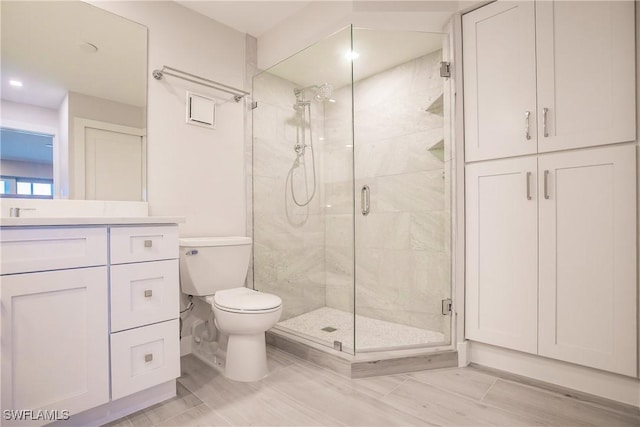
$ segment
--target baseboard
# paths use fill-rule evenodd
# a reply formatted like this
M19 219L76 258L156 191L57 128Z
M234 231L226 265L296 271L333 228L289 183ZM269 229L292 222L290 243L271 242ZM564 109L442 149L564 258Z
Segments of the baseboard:
M583 393L585 400L589 395L640 408L640 383L639 379L572 364L543 357L472 341L467 341L467 360L474 365L490 368L535 380L539 382Z

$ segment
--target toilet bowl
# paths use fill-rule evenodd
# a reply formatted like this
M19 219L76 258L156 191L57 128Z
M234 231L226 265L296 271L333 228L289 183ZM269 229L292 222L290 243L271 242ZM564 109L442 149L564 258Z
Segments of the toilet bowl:
M268 375L266 355L265 332L277 323L282 311L282 301L278 296L249 289L243 286L249 263L251 240L245 237L223 238L180 238L180 272L182 293L202 297L212 308L216 327L228 337L224 375L229 379L246 382L257 381Z

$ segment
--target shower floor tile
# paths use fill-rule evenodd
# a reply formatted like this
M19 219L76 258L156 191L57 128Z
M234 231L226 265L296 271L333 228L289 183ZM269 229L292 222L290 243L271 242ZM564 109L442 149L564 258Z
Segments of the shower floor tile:
M445 339L444 334L437 332L356 315L357 332L356 345L357 350L372 350L408 346L416 346L430 344L443 343ZM353 350L354 331L353 324L353 314L328 307L324 307L280 322L276 325L285 330L302 335L314 340L319 340L332 345L334 341L341 341L344 349Z

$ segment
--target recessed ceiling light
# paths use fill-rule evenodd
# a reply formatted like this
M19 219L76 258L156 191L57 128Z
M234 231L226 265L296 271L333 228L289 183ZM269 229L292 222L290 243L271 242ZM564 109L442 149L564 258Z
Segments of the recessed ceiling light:
M348 60L352 60L352 61L358 58L360 54L354 51L350 51L345 54L345 58Z
M98 51L98 47L95 45L91 43L87 42L82 42L78 43L78 47L83 53L92 54L90 53L95 53Z
M336 100L332 98L327 100L329 101L327 102L336 103Z
M9 84L14 87L22 87L23 85L23 83L21 81L12 79L12 80L9 81Z

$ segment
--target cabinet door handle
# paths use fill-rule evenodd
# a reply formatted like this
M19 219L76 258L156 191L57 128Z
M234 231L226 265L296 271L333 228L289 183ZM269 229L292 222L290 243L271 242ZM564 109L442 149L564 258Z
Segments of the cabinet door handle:
M548 113L549 109L545 107L544 109L543 107L543 134L545 138L549 136L548 129Z
M153 244L153 241L151 240L145 240L144 243L144 247L147 248L151 248Z
M149 298L153 296L153 294L152 290L145 290L144 292L144 296L145 298Z
M550 197L548 191L548 182L549 170L545 170L544 173L544 197L545 199L549 199Z
M144 358L145 362L149 362L153 361L153 354L145 354Z
M532 198L531 194L530 179L532 174L531 172L527 172L526 175L526 194L527 200L531 200Z
M530 118L531 112L529 111L525 111L525 137L528 141L529 140L531 139L530 130Z
M368 185L364 185L361 190L361 211L363 216L367 216L370 212L370 189Z

